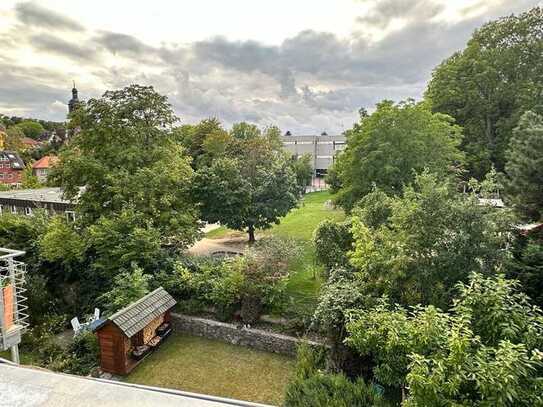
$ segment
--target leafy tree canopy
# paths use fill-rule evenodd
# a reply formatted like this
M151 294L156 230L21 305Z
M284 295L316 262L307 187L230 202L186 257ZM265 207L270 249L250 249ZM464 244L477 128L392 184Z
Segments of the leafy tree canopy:
M459 283L457 296L449 312L443 312L433 306L406 309L399 306L390 306L386 301L372 309L354 312L347 326L349 334L348 342L362 354L372 355L375 365L373 372L379 382L402 390L402 397L406 406L454 405L459 406L533 406L542 404L543 384L541 380L543 373L543 356L539 350L543 343L543 314L540 309L531 305L528 298L519 292L517 283L502 277L485 278L479 274L473 273L466 284Z
M312 159L310 154L305 154L298 157L292 156L290 161L291 167L295 175L297 183L300 189L300 194L304 194L306 190L306 187L310 185L313 178L314 173L311 161Z
M515 129L506 153L507 161L505 168L506 176L506 191L510 199L527 219L538 220L543 218L543 116L527 111L521 118L519 124Z
M100 299L106 306L106 310L110 315L149 293L149 281L151 277L143 273L142 269L134 266L133 270L122 273L115 277L113 288L108 292L101 296Z
M193 173L187 157L172 131L172 126L177 120L165 97L158 94L150 87L133 85L121 90L106 92L101 99L91 99L73 113L71 126L77 130L68 146L61 152L59 165L55 167L53 177L64 189L66 196L77 201L82 224L86 226L92 225L100 219L117 217L128 211L135 215L131 218L140 221L139 228L156 228L160 234L162 244L186 246L194 240L198 228L197 211L189 193Z
M475 195L457 193L449 184L438 182L436 176L425 172L415 178L413 186L407 186L402 197L390 198L376 191L371 194L381 198L381 205L384 210L379 211L379 201L368 197L367 203L371 204L372 212L389 213L388 217L379 215L380 223L368 224L363 220L368 218L368 209L362 208L353 218L354 249L351 255L351 262L359 272L359 277L365 282L366 288L376 296L386 294L395 302L411 305L421 303L442 306L449 304L450 292L457 282L466 279L470 271L477 271L484 274L494 273L496 269L501 267L508 255L508 230L512 230L512 217L509 211L496 209L479 205Z
M414 178L415 172L419 172L426 168L435 173L442 175L450 174L454 170L454 166L462 162L463 156L457 148L461 140L461 132L450 117L439 113L431 113L425 104L410 100L397 104L390 101L384 101L377 105L377 109L372 115L361 118L361 122L347 132L347 147L337 160L332 172L338 179L333 184L340 187L337 201L347 210L351 210L357 202L376 186L391 195L400 194L404 185L409 184Z
M36 139L40 136L45 132L45 128L38 122L31 120L24 120L19 123L15 126L23 132L25 136Z
M209 222L219 222L231 228L248 231L250 243L255 240L254 231L258 228L268 228L274 223L278 223L280 218L296 205L299 194L299 188L289 162L278 141L276 128L268 128L263 134L254 126L246 124L238 124L233 126L231 144L226 147L227 154L214 159L209 166L204 166L197 171L194 182L193 194L200 203L203 219Z
M543 8L537 7L517 16L513 15L488 23L474 33L464 50L453 55L436 68L433 74L426 93L426 98L430 101L433 111L445 113L454 117L464 130L464 139L461 148L466 152L468 168L471 176L481 179L493 164L501 172L506 162L505 152L513 130L523 112L527 110L542 111L541 98L543 90L543 66L540 59L543 54Z

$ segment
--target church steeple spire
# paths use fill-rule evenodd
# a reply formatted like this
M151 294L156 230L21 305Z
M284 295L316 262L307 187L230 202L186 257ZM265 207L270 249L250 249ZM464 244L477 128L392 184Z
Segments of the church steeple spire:
M72 113L76 108L79 103L78 95L78 91L75 84L75 81L73 81L72 95L72 99L69 101L68 105L69 109L69 113Z

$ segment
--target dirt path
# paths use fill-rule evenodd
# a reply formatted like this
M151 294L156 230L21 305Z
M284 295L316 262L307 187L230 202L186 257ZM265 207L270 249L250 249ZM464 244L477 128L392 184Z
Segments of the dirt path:
M247 239L244 235L244 237L228 237L220 239L214 239L204 238L196 243L188 249L189 253L196 255L204 256L212 254L216 252L224 251L229 252L236 252L240 253L243 252L247 244Z

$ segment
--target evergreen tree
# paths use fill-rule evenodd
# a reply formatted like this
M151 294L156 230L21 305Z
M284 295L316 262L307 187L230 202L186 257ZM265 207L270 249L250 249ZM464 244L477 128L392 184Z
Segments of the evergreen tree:
M510 199L515 203L522 214L530 219L539 220L543 215L543 116L528 111L522 117L517 128L515 128L507 153L507 161L505 169L507 176L506 191Z

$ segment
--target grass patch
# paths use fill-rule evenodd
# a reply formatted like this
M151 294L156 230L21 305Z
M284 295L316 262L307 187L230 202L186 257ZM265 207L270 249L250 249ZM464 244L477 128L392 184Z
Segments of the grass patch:
M31 352L23 350L22 351L20 346L19 352L20 364L25 365L38 365L39 363L39 357ZM5 351L1 351L0 354L0 358L5 359L11 361L11 353L10 349Z
M345 219L345 213L339 209L330 209L325 206L326 201L330 200L332 196L327 190L306 194L300 203L299 207L292 210L282 219L280 224L274 226L264 233L297 240L302 249L302 255L293 263L286 290L288 295L293 299L294 304L310 308L315 305L322 282L322 267L316 264L315 251L312 241L314 231L321 222L326 219L341 221Z
M326 219L341 221L345 219L345 215L343 210L326 208L324 203L331 199L332 195L327 191L320 191L306 194L301 201L298 207L290 211L286 216L282 218L280 224L276 225L263 233L269 233L278 236L291 238L303 241L311 241L313 232L320 222Z
M214 229L210 231L205 234L205 238L212 239L220 239L228 237L246 236L248 234L247 233L230 229L225 226L221 226L218 228Z
M287 293L294 303L309 307L315 304L322 281L321 274L323 268L316 264L314 248L312 242L313 234L319 223L326 219L343 222L345 215L341 209L332 209L325 206L325 203L333 197L328 191L320 191L306 194L300 202L298 207L293 209L284 217L280 219L280 223L266 230L256 232L261 236L272 235L296 240L300 245L303 251L300 257L292 264L291 273L287 287ZM229 237L246 236L246 233L229 229L224 225L207 233L205 238L216 239Z
M126 380L127 382L175 389L249 401L278 405L282 403L285 388L294 369L294 360L285 356L250 349L203 338L178 334L173 334L162 346L131 373Z

